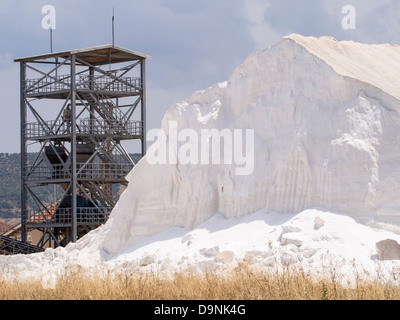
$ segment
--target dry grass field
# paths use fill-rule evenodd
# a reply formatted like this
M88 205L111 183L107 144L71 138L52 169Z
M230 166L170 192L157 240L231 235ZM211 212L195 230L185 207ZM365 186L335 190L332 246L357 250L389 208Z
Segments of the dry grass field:
M223 276L214 273L200 274L187 272L183 273L178 273L169 278L148 274L139 275L132 271L125 271L117 274L110 272L100 275L85 276L81 270L75 268L68 271L50 284L46 279L24 280L7 280L0 276L0 300L395 300L400 299L400 286L382 282L376 280L367 282L359 279L350 287L345 287L333 278L314 281L304 272L287 269L283 272L272 272L268 274L252 271L244 265Z

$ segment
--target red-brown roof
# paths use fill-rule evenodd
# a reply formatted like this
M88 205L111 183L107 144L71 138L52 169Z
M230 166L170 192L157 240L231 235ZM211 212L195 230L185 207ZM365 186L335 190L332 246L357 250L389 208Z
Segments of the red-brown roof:
M51 220L53 215L55 212L54 206L52 205L51 205L46 209L48 210L43 210L43 211L33 216L29 217L28 222L31 223L38 223L47 222Z

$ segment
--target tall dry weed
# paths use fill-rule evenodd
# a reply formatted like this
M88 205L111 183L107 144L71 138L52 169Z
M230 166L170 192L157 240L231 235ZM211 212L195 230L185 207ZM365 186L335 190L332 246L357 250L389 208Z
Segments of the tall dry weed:
M127 270L117 273L106 270L103 274L96 273L90 274L79 268L72 268L56 278L53 286L44 285L43 279L36 279L24 280L17 277L8 277L4 274L0 275L0 300L188 300L324 300L389 300L400 299L400 286L383 282L378 279L369 281L358 279L355 286L350 287L344 286L334 276L316 280L302 270L286 268L278 272L264 272L250 269L245 263L225 273L211 272L201 274L189 271L177 273L169 277L152 274L139 273Z

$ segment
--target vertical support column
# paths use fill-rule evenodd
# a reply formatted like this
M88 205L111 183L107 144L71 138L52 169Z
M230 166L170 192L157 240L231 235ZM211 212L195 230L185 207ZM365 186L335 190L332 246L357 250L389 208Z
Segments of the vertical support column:
M140 69L142 85L141 106L141 118L143 131L142 134L142 156L146 155L147 150L146 139L146 129L147 131L146 124L146 70L145 66L146 62L146 59L142 59L141 62L141 71Z
M27 162L27 148L25 127L27 122L27 108L25 100L25 94L26 86L25 88L26 72L26 62L21 62L20 65L20 128L21 150L21 241L26 242L26 228L27 206L27 191L25 187L26 182L25 182Z
M89 84L89 88L90 90L94 90L95 87L94 70L93 66L90 66L89 69L89 80L90 78ZM91 135L93 132L93 128L95 117L94 113L95 111L92 105L90 105L90 131Z
M76 242L77 238L77 177L76 150L77 143L76 138L76 77L76 57L73 53L71 56L71 151L70 155L71 159L71 178L72 176L71 185L71 193L72 205L71 209L72 217L72 228L71 237L72 242Z

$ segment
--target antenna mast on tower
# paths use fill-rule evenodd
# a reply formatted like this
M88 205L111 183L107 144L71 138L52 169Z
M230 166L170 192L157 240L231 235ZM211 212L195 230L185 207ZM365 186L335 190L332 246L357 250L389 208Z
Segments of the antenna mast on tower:
M114 12L114 8L113 8L112 23L112 44L114 48L115 40L114 27L115 21Z
M53 53L53 39L52 28L50 25L50 45L51 53Z

